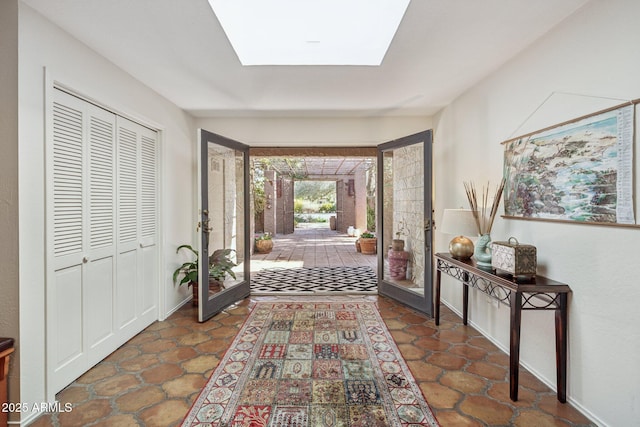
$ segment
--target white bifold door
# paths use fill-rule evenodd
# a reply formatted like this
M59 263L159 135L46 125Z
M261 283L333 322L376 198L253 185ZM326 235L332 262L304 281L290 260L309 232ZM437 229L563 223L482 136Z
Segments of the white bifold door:
M47 395L52 396L158 318L157 152L157 132L55 88L47 148L47 275L46 279Z

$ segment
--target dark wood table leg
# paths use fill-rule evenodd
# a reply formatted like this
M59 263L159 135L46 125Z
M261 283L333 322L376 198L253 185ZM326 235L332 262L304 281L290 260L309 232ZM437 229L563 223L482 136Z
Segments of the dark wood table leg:
M519 371L520 334L521 328L521 312L522 294L518 292L511 292L510 297L510 365L510 371L509 375L510 381L510 397L513 402L518 401Z
M434 312L435 324L438 325L440 324L440 301L441 295L440 297L441 285L441 270L438 269L436 273L435 295L434 298Z
M568 317L567 313L568 299L568 293L563 293L558 295L559 307L555 312L555 325L556 347L557 388L557 399L562 403L566 403L566 386L567 374L566 370L567 364L567 327Z
M468 324L468 309L469 289L468 285L469 279L469 273L465 272L463 272L463 324L466 325Z

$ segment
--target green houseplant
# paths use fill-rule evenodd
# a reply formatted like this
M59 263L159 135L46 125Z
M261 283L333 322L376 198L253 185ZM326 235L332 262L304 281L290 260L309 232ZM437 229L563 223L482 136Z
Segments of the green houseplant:
M232 261L230 257L234 250L230 249L217 249L209 258L209 289L219 291L222 287L222 283L228 274L235 279L236 275L232 270L237 264ZM176 283L179 277L182 275L179 285L186 284L192 288L193 296L193 305L198 306L198 283L199 253L191 246L185 243L177 248L176 253L179 253L181 249L185 249L189 251L194 255L194 259L184 263L173 272L173 282Z

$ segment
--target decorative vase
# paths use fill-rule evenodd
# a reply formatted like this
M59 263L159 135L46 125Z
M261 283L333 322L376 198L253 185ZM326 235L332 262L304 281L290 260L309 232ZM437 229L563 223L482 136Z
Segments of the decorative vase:
M492 265L491 240L490 234L486 233L481 236L476 243L473 255L476 260L478 267L492 269Z
M360 240L361 253L364 254L375 254L377 249L377 238L365 238L362 237L358 240Z
M359 240L358 238L355 242L356 250L357 252L361 252L360 238Z
M407 264L409 256L409 252L403 251L396 251L392 249L388 251L389 267L389 271L391 279L402 280L407 277Z
M454 258L459 259L465 260L470 258L474 253L474 245L472 241L468 238L463 236L459 236L454 238L450 242L449 247L449 251Z

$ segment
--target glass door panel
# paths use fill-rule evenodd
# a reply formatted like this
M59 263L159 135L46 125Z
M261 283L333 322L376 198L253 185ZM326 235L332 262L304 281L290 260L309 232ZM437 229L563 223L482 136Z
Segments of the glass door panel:
M396 140L379 146L378 163L378 179L381 184L378 188L378 207L380 219L379 237L381 241L378 261L379 292L430 315L432 311L432 249L431 217L432 208L431 199L431 131L427 131Z
M201 129L200 134L199 184L200 242L200 259L208 262L200 262L199 283L206 283L206 286L199 286L199 321L204 321L231 304L249 295L250 265L250 257L248 185L248 146Z

